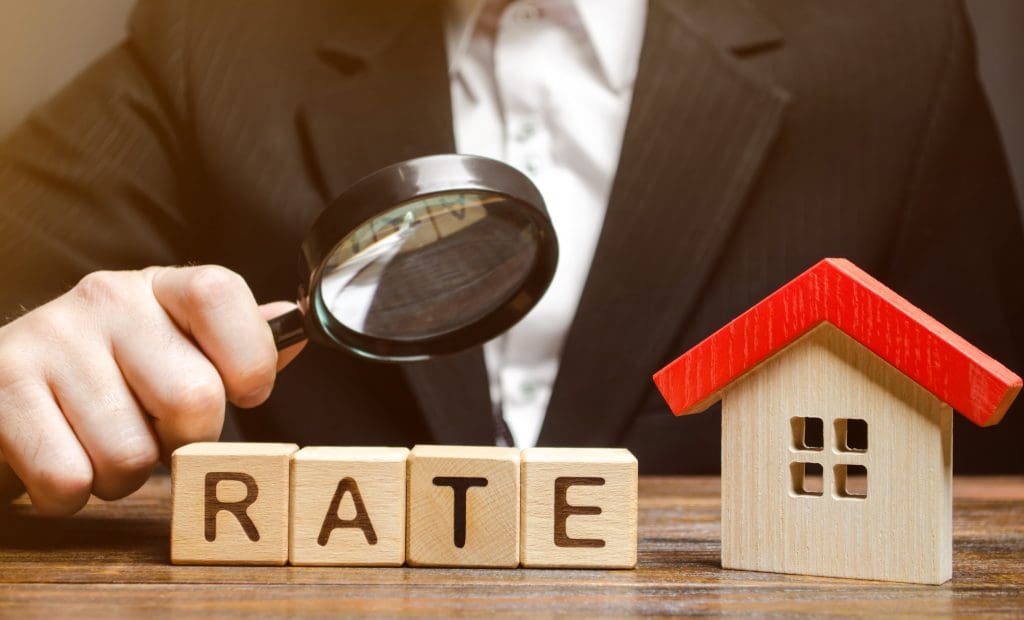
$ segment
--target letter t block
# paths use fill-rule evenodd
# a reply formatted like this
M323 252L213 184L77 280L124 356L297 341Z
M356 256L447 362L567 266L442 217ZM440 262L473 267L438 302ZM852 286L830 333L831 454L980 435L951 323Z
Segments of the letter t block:
M519 450L515 448L419 445L414 447L409 456L407 559L411 566L517 567L519 562Z
M636 458L626 449L552 448L529 448L522 452L522 517L521 562L523 567L632 568L636 565L638 471Z
M289 476L291 455L299 448L293 444L247 443L202 443L184 445L172 454L172 500L171 561L175 564L227 564L284 565L288 558Z

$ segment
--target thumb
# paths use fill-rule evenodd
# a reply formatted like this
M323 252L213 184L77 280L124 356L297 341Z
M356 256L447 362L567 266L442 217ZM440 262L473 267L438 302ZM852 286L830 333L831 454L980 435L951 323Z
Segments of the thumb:
M287 313L291 311L297 307L296 303L284 301L276 301L260 305L259 310L264 319L269 320ZM277 370L280 371L295 359L305 346L308 340L304 340L278 352L278 357Z

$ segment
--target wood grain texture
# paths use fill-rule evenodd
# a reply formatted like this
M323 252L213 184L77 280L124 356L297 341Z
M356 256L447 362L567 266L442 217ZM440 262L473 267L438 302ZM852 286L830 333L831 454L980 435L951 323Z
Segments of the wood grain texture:
M676 415L701 412L718 400L727 386L820 323L830 322L979 426L997 425L1021 388L1021 378L845 259L824 259L653 375L657 386Z
M36 515L26 498L0 511L0 614L22 618L98 618L189 614L214 618L256 614L294 617L501 614L518 616L688 614L909 616L935 614L1022 614L1024 603L1024 478L957 478L954 482L954 577L942 587L728 570L720 569L720 491L717 478L639 478L638 563L636 570L613 570L402 568L181 566L169 565L170 479L158 475L135 494L119 502L92 501L74 518L46 518Z
M626 449L562 448L528 448L521 452L521 517L520 560L523 567L561 567L632 568L636 563L636 533L637 459Z
M179 447L172 455L173 517L171 531L171 562L177 564L284 564L288 557L289 467L290 456L299 448L293 444L257 443L201 443Z
M515 567L519 565L520 499L520 451L515 448L419 445L414 447L408 458L407 560L410 566L438 566Z
M306 447L293 454L291 465L291 513L289 541L289 562L296 565L401 566L405 560L406 538L406 467L409 450L404 448L326 447Z
M824 323L725 390L722 419L722 564L729 568L938 584L950 579L952 568L952 411L947 405L831 325ZM804 449L793 433L793 419L822 419L822 449ZM793 467L802 463L818 464L823 472L821 495L801 494ZM844 497L842 472L850 465L867 468L867 492L864 498ZM844 419L863 419L868 429L866 451L851 451L841 435Z

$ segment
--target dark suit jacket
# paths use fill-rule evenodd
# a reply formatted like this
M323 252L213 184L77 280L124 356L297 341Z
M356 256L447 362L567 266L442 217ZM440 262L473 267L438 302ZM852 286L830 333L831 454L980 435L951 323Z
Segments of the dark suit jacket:
M976 78L971 34L957 2L653 0L620 164L592 270L571 330L539 443L547 445L626 445L638 455L643 471L716 471L719 460L718 413L673 419L652 386L651 373L823 256L846 256L1018 372L1022 369L1024 239L999 141ZM0 147L1 311L10 316L56 295L91 270L189 262L218 263L243 273L261 301L295 296L297 250L310 223L331 198L363 174L401 159L454 150L441 6L429 1L393 3L170 0L142 2L132 18L129 37L29 119ZM238 418L247 437L321 444L491 443L494 435L481 350L403 367L374 364L312 347L282 375L269 403ZM954 447L959 471L1024 469L1019 448L1024 412L1012 410L1000 427L982 430L960 422Z

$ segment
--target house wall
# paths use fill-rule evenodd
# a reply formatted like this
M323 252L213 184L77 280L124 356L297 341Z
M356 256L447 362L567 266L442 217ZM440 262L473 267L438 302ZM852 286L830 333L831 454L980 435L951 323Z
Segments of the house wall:
M726 390L723 401L722 436L722 563L727 568L941 584L950 578L952 553L951 520L952 492L951 457L952 411L924 389L826 322L781 352ZM868 421L868 451L848 454L837 449L834 419L857 418ZM867 496L863 500L837 496L833 466L844 463L864 465L867 469ZM823 465L823 494L819 497L795 495L789 465L799 460ZM793 416L822 418L824 447L821 451L796 450L790 423Z

